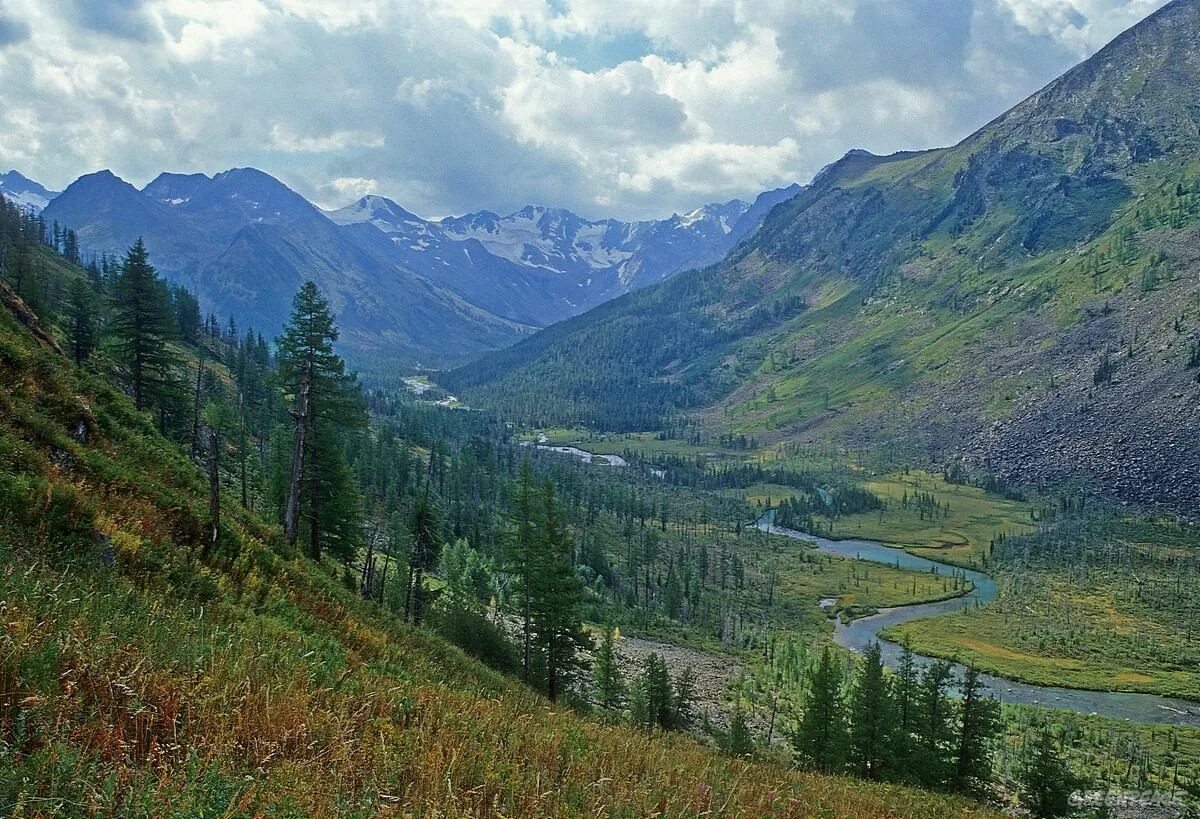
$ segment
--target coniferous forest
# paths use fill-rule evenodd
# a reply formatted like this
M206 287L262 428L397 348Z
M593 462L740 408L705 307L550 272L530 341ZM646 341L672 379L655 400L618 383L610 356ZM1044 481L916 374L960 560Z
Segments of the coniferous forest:
M630 6L618 25L572 3L510 9L269 3L235 25L174 3L63 11L51 25L34 6L0 7L0 162L16 157L57 185L64 164L138 136L140 170L172 149L193 170L216 141L278 168L161 174L138 187L105 170L51 190L11 170L0 183L0 816L192 817L1191 817L1200 813L1200 461L1196 445L1200 355L1199 0L1154 0L1144 11L1096 2L1059 10L973 1L952 13L906 3L842 10L701 4L687 13ZM319 71L277 112L265 96L234 123L223 101L297 69L257 33L264 21ZM18 65L46 97L124 95L119 126L95 105L87 139L10 82ZM103 82L41 50L53 38L63 53L104 42ZM154 51L180 96L155 103L135 53ZM828 151L851 125L894 152ZM974 118L1028 85L1031 95L982 127ZM210 70L237 63L238 80L210 84ZM559 195L579 211L513 201ZM381 193L390 185L421 209L422 218ZM901 80L867 74L907 60ZM396 50L435 48L410 67ZM325 49L353 44L331 69Z

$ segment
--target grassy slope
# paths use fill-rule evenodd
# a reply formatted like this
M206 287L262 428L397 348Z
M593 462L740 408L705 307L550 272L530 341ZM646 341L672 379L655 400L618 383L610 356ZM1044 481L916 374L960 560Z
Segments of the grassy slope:
M205 486L197 471L109 386L68 366L2 312L0 324L0 597L5 624L0 650L0 807L13 815L104 814L171 816L436 815L669 815L934 816L982 812L955 800L720 758L689 741L600 726L557 708L486 670L424 633L405 628L348 593L326 572L282 548L276 531L228 503L220 545L203 556ZM86 445L70 433L83 425Z

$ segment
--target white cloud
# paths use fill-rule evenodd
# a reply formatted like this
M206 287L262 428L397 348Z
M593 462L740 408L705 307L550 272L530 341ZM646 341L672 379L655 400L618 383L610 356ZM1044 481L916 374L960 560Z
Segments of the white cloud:
M245 164L258 166L309 196L347 201L368 191L388 195L420 214L513 209L530 202L571 207L592 215L645 217L692 209L703 200L752 196L762 188L806 179L852 147L884 152L953 142L1040 86L1165 0L344 0L3 0L5 30L21 35L0 39L0 166L15 166L53 188L81 174L104 166L140 185L162 170L213 172Z
M348 199L356 200L371 194L378 194L380 187L378 181L374 179L358 177L338 177L321 186L321 189L330 192L335 196L337 201L342 202Z
M340 152L350 148L380 148L385 145L386 139L379 133L343 129L316 136L300 136L292 133L288 127L277 123L272 126L270 134L271 145L284 153L295 154Z
M1101 47L1121 31L1131 26L1164 4L1161 0L997 0L1019 26L1033 34L1049 37L1061 43L1081 57Z

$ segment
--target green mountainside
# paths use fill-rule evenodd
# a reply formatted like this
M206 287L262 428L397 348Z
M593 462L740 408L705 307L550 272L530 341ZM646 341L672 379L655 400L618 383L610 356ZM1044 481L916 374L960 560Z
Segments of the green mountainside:
M1200 257L1200 1L1176 0L1055 82L952 148L880 157L856 150L821 174L807 190L773 210L760 230L722 263L621 299L442 377L442 383L473 402L539 425L585 425L607 430L663 429L687 423L755 435L761 441L829 441L886 450L904 458L962 459L1009 482L1051 485L1098 480L1098 488L1124 498L1188 507L1200 489L1194 440L1200 288L1193 272Z
M425 629L408 625L350 581L348 558L313 560L288 544L279 528L239 503L237 458L226 458L217 540L210 540L212 483L180 445L160 435L161 414L141 411L106 378L103 356L79 368L62 351L57 328L44 324L6 282L0 281L0 702L0 809L13 816L595 816L696 815L917 817L991 815L973 803L901 787L796 772L787 765L732 759L686 738L600 724L486 668ZM49 292L67 289L88 275L46 249L23 246ZM218 360L211 389L240 376ZM205 423L227 429L219 401L206 410ZM396 441L380 432L381 448Z

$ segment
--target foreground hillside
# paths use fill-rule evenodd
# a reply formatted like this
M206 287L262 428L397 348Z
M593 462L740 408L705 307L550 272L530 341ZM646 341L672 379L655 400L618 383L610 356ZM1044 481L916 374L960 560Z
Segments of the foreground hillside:
M1200 258L1200 172L1194 160L1200 141L1200 1L1176 0L1065 76L953 148L881 157L854 151L769 216L762 229L721 264L623 298L444 377L450 390L540 425L581 424L607 430L663 429L687 421L755 436L760 442L831 441L890 452L904 462L960 458L1009 482L1052 486L1083 482L1123 498L1188 508L1200 489L1194 439L1198 332L1196 267Z
M0 807L10 815L228 816L233 815L666 816L937 816L981 814L965 803L899 788L798 774L785 768L724 759L692 742L599 725L557 708L423 632L400 624L345 590L334 572L287 549L278 532L226 499L219 542L207 549L207 482L111 385L71 365L12 292L2 285L5 308L0 310L0 594L5 625L0 647Z

